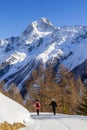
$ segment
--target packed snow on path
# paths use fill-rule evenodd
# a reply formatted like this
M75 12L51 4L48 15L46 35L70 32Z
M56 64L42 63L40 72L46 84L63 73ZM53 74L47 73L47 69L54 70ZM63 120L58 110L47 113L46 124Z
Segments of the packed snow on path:
M56 114L55 116L51 113L41 113L38 117L35 113L31 113L32 122L30 125L30 121L26 120L24 121L27 123L24 123L28 126L26 128L22 128L19 130L87 130L87 116L82 116L72 115Z

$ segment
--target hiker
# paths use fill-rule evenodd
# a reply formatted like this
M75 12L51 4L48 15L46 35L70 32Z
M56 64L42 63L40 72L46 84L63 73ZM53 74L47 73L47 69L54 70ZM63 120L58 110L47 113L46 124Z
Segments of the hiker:
M54 116L56 114L56 110L57 104L53 98L51 102L49 105L50 107L51 105L53 110Z
M40 106L40 102L37 100L36 99L35 106L34 104L37 114L38 116L39 114Z

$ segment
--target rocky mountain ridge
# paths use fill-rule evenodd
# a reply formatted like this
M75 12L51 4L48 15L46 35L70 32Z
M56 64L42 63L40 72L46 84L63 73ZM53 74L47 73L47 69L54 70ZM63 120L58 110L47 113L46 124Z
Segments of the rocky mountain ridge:
M0 40L0 81L4 80L6 82L5 89L7 89L12 82L16 84L20 90L23 90L23 85L27 78L28 79L30 77L31 73L40 63L44 65L42 66L46 67L47 64L54 64L57 66L60 64L62 64L71 71L72 70L76 68L77 66L82 64L86 61L87 57L87 26L83 26L79 25L71 26L55 27L49 20L45 18L42 18L38 20L33 22L22 32L20 36L16 37L11 37L7 39L3 40Z

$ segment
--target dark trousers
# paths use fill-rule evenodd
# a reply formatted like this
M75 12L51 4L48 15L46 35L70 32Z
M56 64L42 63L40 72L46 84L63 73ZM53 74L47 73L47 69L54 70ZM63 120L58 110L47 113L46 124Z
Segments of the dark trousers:
M36 113L37 111L37 115L39 115L39 110L37 108Z
M56 109L57 108L53 107L53 112L55 116L56 113Z

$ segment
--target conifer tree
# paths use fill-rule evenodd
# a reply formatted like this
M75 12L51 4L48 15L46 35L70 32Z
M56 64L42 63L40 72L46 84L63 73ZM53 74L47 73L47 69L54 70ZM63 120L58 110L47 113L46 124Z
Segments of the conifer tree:
M58 73L55 74L54 68L55 67L51 65L51 66L46 67L45 69L41 66L37 69L32 72L32 76L30 80L28 81L27 82L26 87L29 94L31 100L35 100L38 99L40 101L41 105L41 111L51 111L50 107L49 109L49 104L53 97L56 101L58 106L57 108L57 112L70 114L74 114L76 112L74 112L76 108L77 102L80 98L80 94L82 94L83 89L83 85L80 79L80 78L77 80L74 79L74 74L70 73L67 69L62 66L60 66ZM33 105L28 105L29 111L31 106ZM33 109L34 108L31 108L31 112Z
M86 115L87 117L87 91L86 89L82 98L82 101L78 104L77 109L77 114L84 115Z

